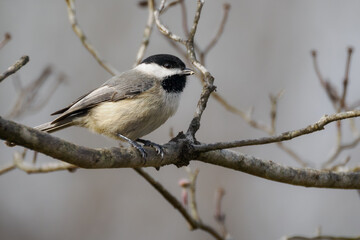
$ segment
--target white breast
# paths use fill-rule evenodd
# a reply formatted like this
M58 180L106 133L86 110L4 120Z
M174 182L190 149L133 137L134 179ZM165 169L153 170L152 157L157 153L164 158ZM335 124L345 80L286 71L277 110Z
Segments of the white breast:
M148 91L133 98L126 99L115 102L105 102L93 108L89 113L88 118L83 119L82 125L98 133L106 135L113 138L120 139L117 134L123 135L133 140L143 137L159 127L170 117L175 113L179 105L180 95L179 93L167 93L161 88L154 87Z

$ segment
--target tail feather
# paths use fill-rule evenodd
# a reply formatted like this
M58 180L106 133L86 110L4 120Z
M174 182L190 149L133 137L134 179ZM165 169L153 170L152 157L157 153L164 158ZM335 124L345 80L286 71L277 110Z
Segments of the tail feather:
M68 120L64 119L63 121L57 122L56 123L48 122L35 127L34 127L35 129L49 133L51 133L62 129L68 127L72 125L72 122Z

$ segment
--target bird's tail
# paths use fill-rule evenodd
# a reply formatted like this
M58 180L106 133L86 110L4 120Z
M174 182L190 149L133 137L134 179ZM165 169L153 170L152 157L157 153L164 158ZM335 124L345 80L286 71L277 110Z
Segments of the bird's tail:
M62 129L68 127L72 125L72 119L65 119L58 122L52 123L54 122L48 122L35 127L34 127L35 129L49 133L51 133Z

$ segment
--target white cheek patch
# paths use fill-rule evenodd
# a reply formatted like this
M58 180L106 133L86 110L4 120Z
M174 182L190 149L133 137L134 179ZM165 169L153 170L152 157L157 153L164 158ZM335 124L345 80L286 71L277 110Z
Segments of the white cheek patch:
M177 75L175 74L180 74L183 72L179 69L168 69L159 65L154 63L146 64L145 65L144 63L137 66L136 69L144 73L145 74L159 78L164 78L168 76Z

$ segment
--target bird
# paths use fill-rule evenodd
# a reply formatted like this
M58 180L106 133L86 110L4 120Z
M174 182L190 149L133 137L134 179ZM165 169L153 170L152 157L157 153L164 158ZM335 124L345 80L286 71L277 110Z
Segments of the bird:
M87 128L93 132L98 133L123 142L128 142L132 146L137 149L144 159L147 157L147 153L139 143L155 148L156 152L163 157L164 152L162 146L148 140L140 139L144 136L152 132L166 122L168 118L174 115L178 108L181 94L186 86L187 76L192 75L195 73L192 69L186 68L184 62L177 57L169 54L156 54L148 57L135 67L109 79L99 87L83 95L66 107L59 110L50 115L60 115L52 121L35 127L35 129L50 133L72 126L77 126Z

